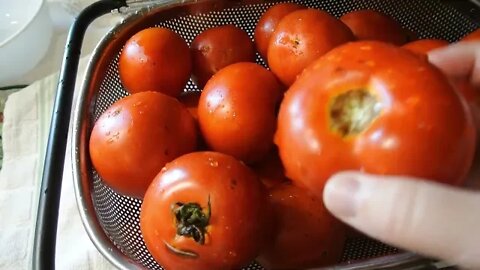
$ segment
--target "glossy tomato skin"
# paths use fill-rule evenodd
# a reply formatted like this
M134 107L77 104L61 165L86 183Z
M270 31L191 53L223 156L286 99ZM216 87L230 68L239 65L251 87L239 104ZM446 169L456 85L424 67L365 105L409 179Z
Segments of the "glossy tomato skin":
M466 41L480 41L480 28L470 33L465 36L460 40L461 42Z
M270 39L268 50L268 62L271 69L284 85L289 86L294 82L296 78L303 70L307 66L319 57L335 47L346 42L353 40L353 35L346 25L331 15L324 11L313 9L304 9L295 11L283 17L277 26L275 31Z
M104 112L96 122L92 131L89 144L90 156L94 167L105 183L117 192L121 194L141 199L152 180L166 163L181 155L194 150L196 146L197 131L193 119L186 109L176 99L157 92L140 92L126 97L116 102Z
M147 191L140 213L140 228L148 249L157 262L168 270L192 270L239 269L253 261L267 241L271 236L268 219L271 215L266 192L259 179L247 166L230 156L214 152L195 152L183 156L168 164L157 176ZM192 237L178 235L176 230L177 222L173 210L179 202L184 203L197 203L207 212L209 201L211 212L205 231L204 244L197 243ZM165 243L179 250L195 253L196 257L178 255L170 250Z
M369 173L382 174L407 175L455 185L461 184L471 165L475 147L475 131L466 105L441 72L429 63L398 47L384 43L372 41L355 42L338 47L311 65L287 92L280 108L277 133L275 140L288 177L298 184L319 192L323 189L325 181L334 173L345 170L361 170ZM334 117L333 104L341 97L360 89L375 99L372 108L379 113L359 131L343 134L333 128L333 124L340 123Z
M240 62L255 62L255 50L253 42L245 31L233 25L224 25L205 30L193 40L191 47L193 62L193 79L199 88L203 88L212 75L228 65Z
M279 83L273 74L258 64L250 63L238 63L229 66L218 72L206 85L200 98L198 110L200 127L205 140L211 149L231 155L247 163L253 163L262 159L270 150L273 146L273 136L276 126L276 110L283 93Z
M432 50L448 46L449 44L447 41L439 39L420 39L422 40L418 40L410 42L402 46L402 48L406 49L421 56L424 56L426 60L428 59L427 54Z
M331 266L339 262L341 258L346 239L346 227L339 221L330 214L323 204L322 199L314 195L307 190L288 183L284 183L273 187L269 193L269 198L273 209L276 222L276 237L259 257L259 262L267 269L304 269L325 266Z
M261 56L265 59L267 59L267 53L270 39L278 24L283 17L292 12L306 7L298 4L292 3L280 3L276 4L270 8L262 15L257 24L255 29L254 36L255 43L257 50Z
M406 32L399 23L389 16L380 12L372 10L358 10L346 14L339 18L352 30L352 31L358 40L374 40L386 42L398 45L405 44L408 40L407 30Z
M119 72L121 81L127 90L131 93L135 93L145 91L157 91L171 96L176 97L181 93L190 77L192 65L188 45L183 38L171 30L164 28L155 27L142 30L134 35L127 41L119 59Z

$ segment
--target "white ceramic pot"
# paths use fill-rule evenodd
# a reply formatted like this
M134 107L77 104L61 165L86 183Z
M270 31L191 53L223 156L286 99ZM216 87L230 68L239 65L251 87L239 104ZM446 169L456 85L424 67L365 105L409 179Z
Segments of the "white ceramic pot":
M53 26L49 14L47 5L44 0L0 0L0 85L5 85L6 82L16 80L36 66L44 56L45 57L51 41L53 32Z

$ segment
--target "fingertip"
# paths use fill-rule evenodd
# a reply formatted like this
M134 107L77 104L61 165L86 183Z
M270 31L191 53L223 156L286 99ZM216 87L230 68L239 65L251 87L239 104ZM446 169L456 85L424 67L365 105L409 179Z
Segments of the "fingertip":
M342 172L334 175L328 180L323 192L323 198L325 206L332 214L341 219L347 219L355 216L358 206L357 195L359 191L361 174L357 172L350 172Z
M447 76L456 77L468 77L472 71L474 64L476 55L476 51L479 44L465 43L456 43L448 46L435 49L429 52L427 56L429 62L437 67L444 72Z

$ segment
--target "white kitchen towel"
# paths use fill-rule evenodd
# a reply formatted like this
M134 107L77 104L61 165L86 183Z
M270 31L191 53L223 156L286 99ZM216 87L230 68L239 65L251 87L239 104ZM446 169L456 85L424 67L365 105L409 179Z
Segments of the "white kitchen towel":
M33 240L43 164L58 76L58 72L41 80L9 96L5 106L3 136L4 161L0 176L0 269L31 269ZM67 149L61 199L60 205L56 260L57 269L113 269L112 265L107 262L94 246L86 234L79 215L74 196L69 143ZM85 69L87 57L81 60L77 79L76 95L81 84Z

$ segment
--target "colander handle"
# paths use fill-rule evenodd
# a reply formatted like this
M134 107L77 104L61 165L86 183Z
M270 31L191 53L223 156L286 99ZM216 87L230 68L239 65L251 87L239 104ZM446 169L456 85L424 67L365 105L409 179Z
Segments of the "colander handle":
M69 32L56 94L44 165L34 239L32 269L55 269L55 254L59 204L61 192L63 169L72 102L75 86L76 78L83 39L88 26L97 18L127 5L125 0L103 0L94 3L83 10L74 21Z

